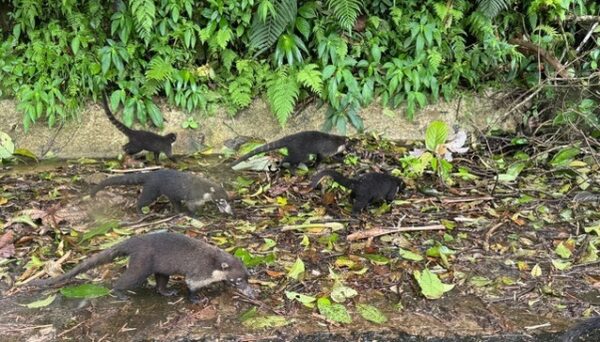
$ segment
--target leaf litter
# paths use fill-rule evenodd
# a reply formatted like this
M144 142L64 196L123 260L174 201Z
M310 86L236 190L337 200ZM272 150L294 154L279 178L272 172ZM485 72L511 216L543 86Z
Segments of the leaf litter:
M8 309L5 319L29 316L35 324L47 322L43 319L48 312L56 313L70 306L68 297L94 298L101 313L96 319L123 317L116 321L126 325L128 321L133 330L122 329L111 337L174 336L173 327L186 326L186 334L193 334L194 319L216 328L226 324L236 334L260 334L264 329L288 329L290 325L303 332L319 331L319 326L376 331L379 327L397 327L410 333L443 336L447 334L490 334L498 331L524 331L525 327L552 323L550 331L565 328L565 318L586 316L600 304L589 299L591 293L599 293L600 275L597 265L600 244L600 166L597 163L597 151L554 139L525 142L503 137L487 137L467 150L461 130L441 151L433 140L441 140L448 134L431 134L428 149L388 141L377 135L363 136L350 154L330 165L346 174L385 170L406 180L408 191L397 196L393 203L370 207L357 217L350 216L348 190L326 180L320 190L308 189L308 173L300 169L295 176L286 171L275 175L267 172L229 171L206 155L181 160L178 166L213 177L235 193L236 218L220 216L212 207L195 219L172 214L168 201L159 201L142 217L135 212L136 187L117 187L92 201L88 195L90 185L82 179L104 172L115 162L94 161L59 163L36 172L37 165L30 166L30 172L7 172L0 176L0 289L4 295L0 307L17 302L29 307L27 314L17 308ZM201 308L175 298L175 303L143 289L125 306L115 306L105 291L123 266L124 260L86 272L84 284L29 295L10 279L22 283L69 268L84 258L131 235L166 229L202 238L238 256L252 272L251 282L261 293L258 302L246 302L236 295L209 290L207 305ZM73 337L88 328L88 334L99 337L109 332L82 315L76 324L82 324L66 334ZM453 173L444 178L429 165L439 155L453 166ZM59 332L76 326L68 324L59 327ZM148 322L164 322L148 328ZM412 156L406 152L412 150L421 152ZM150 308L157 313L143 313Z

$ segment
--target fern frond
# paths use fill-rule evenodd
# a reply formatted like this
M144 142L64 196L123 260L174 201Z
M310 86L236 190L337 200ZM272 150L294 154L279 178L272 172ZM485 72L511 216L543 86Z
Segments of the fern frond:
M236 68L238 72L238 75L232 83L230 83L228 90L230 98L234 105L240 109L249 106L252 100L252 90L254 83L254 73L249 60L239 60L236 64Z
M267 16L263 22L259 15L255 15L252 24L250 35L250 48L258 51L254 55L258 55L265 51L275 44L287 26L294 23L297 15L297 2L294 0L278 0L273 3L275 10L275 14Z
M298 81L304 86L311 89L317 95L321 96L323 87L323 83L321 71L318 69L318 65L314 64L307 64L298 72L296 76Z
M327 4L329 9L333 11L334 16L340 21L340 26L345 30L350 31L354 25L355 22L361 10L361 1L357 0L327 0Z
M150 62L148 66L148 70L146 72L146 77L151 80L162 81L171 80L173 72L175 71L170 61L166 60L159 56L155 56Z
M278 72L274 73L267 83L267 95L270 106L281 126L284 126L292 113L299 94L299 86L296 80L296 75L289 75L286 68L281 68Z
M512 0L477 0L478 4L478 11L482 12L486 16L490 18L494 18L503 10L508 9L509 6Z
M428 51L427 60L428 58L429 65L432 70L437 71L443 60L443 57L441 53L434 49L432 49Z
M138 33L147 43L150 38L151 33L154 23L156 12L155 4L153 0L132 0L130 3L131 9L135 22Z

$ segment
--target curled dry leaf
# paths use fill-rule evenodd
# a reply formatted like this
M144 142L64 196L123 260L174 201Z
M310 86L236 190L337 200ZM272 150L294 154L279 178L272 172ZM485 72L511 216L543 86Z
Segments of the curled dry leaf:
M11 231L7 231L6 233L1 236L0 237L0 258L8 258L14 256L15 252L15 248L13 242L13 232Z

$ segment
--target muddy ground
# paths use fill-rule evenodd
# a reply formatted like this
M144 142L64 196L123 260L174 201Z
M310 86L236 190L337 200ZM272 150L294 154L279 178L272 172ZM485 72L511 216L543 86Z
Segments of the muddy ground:
M229 154L200 153L163 166L196 172L224 184L234 198L235 217L223 216L211 204L195 218L173 213L167 200L158 201L143 215L136 213L135 202L140 187L113 187L93 198L88 195L91 185L123 169L122 161L85 159L34 163L14 163L2 169L0 202L0 330L3 341L86 340L97 341L148 340L305 340L489 341L552 340L582 317L597 315L600 307L598 253L600 222L598 146L583 147L563 159L557 155L576 142L553 138L551 147L531 140L526 144L515 144L512 137L490 137L472 142L468 153L453 156L453 171L445 182L427 167L422 174L404 159L412 147L373 137L363 137L345 158L318 167L333 167L347 175L368 171L388 170L405 179L407 189L390 204L374 205L357 217L350 215L349 192L327 180L312 192L307 186L314 170L276 173L231 170L225 163L232 160ZM260 294L256 300L246 299L223 285L204 289L205 303L192 305L186 298L182 278L170 281L181 295L168 298L157 295L150 285L140 289L125 302L112 296L82 299L66 298L59 289L30 290L23 284L70 268L82 259L125 237L165 229L205 240L241 257L251 272L251 284ZM127 263L121 260L90 271L72 283L93 283L109 287ZM454 287L436 298L427 298L423 286L416 280L415 273L430 272L443 283ZM327 299L343 308L352 321L343 323L298 295ZM364 314L365 304L377 309L375 317ZM526 165L511 179L519 162ZM38 309L23 306L37 302ZM55 295L54 301L39 302ZM297 268L300 259L304 270Z

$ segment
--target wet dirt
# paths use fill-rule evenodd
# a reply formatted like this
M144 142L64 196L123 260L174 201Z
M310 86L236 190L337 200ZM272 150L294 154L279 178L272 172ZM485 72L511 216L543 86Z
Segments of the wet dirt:
M332 205L320 191L306 192L307 176L301 172L297 175L230 171L222 155L184 158L168 166L196 172L223 183L235 196L236 217L224 217L210 207L197 218L171 214L169 203L163 200L151 205L149 214L139 215L134 210L139 188L115 187L101 193L93 200L87 194L94 178L106 175L116 161L58 161L5 168L0 175L0 198L8 200L0 206L0 233L11 231L14 235L15 254L0 261L0 332L3 341L89 340L94 341L190 341L215 340L252 341L552 341L590 306L598 305L598 296L583 278L599 276L595 269L584 268L563 273L551 271L546 250L553 250L556 241L570 236L571 226L556 221L550 228L537 230L510 218L509 212L515 212L505 197L457 204L427 197L411 188L385 212L379 214L375 208L357 218L350 217L345 192L334 189ZM119 237L166 229L209 241L231 252L242 247L256 256L275 255L275 262L250 266L252 285L261 292L257 301L250 302L223 286L202 290L206 300L204 304L191 304L186 298L182 279L172 280L170 285L179 290L179 296L161 297L148 285L135 291L126 302L110 296L91 299L69 299L55 289L32 291L16 284L34 276L42 267L27 271L33 255L43 261L59 259L68 249L74 253L62 268L68 268ZM353 318L351 324L335 323L316 310L286 298L285 291L294 291L320 297L330 293L335 281L334 273L342 277L344 284L356 290L358 295L343 302ZM378 227L424 225L440 219L454 220L453 230L399 233L353 242L346 239L350 234ZM437 270L443 282L455 284L455 288L438 300L424 299L412 273L425 267ZM430 255L419 263L397 257L399 246L423 253L437 243L443 243L455 251L446 263ZM285 318L285 326L262 328L244 325L242 315L255 306L259 316L279 315ZM125 265L122 261L90 270L87 282L96 281L108 287ZM376 307L388 318L384 324L369 323L358 314L357 305L366 303ZM82 241L82 235L108 220L117 221L119 228ZM304 261L306 272L298 281L285 276L297 256ZM322 227L301 228L307 222L341 222L343 229L335 232ZM542 277L531 277L531 268L515 268L514 260L544 266ZM56 293L56 299L48 306L32 309L23 306L45 298ZM472 190L461 195L481 196L477 186L458 185ZM392 164L393 157L382 155L379 162ZM387 259L368 260L367 254L381 255ZM16 219L28 214L34 225ZM268 239L276 242L276 247L264 247ZM503 228L489 232L502 219ZM421 180L435 186L436 180Z

